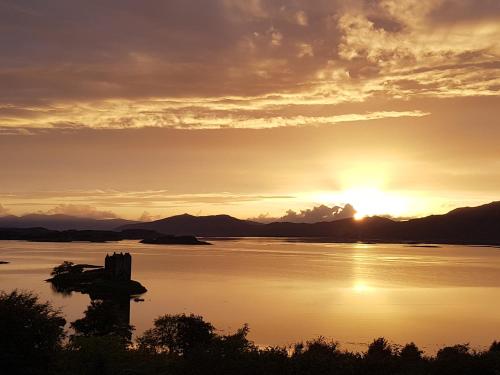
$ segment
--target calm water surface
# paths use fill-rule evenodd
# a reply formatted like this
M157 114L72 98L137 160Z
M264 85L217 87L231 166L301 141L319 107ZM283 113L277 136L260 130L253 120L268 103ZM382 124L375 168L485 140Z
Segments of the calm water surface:
M468 342L475 348L482 349L500 336L500 249L487 247L447 246L428 248L395 245L299 243L270 239L243 239L235 241L213 241L213 246L182 246L146 245L131 241L102 244L74 243L34 243L14 241L0 241L0 259L12 263L0 266L0 289L6 291L17 289L32 290L61 308L69 321L80 318L89 303L88 296L75 293L69 298L54 293L44 279L48 278L51 268L65 260L81 263L103 264L104 254L115 251L129 251L133 256L133 277L148 288L144 302L131 304L131 323L139 334L151 326L154 318L166 313L193 313L201 315L224 332L235 330L244 323L249 323L251 329L250 338L260 345L285 345L322 335L338 341L347 349L363 350L373 338L383 336L398 344L414 341L428 352L434 352L438 346Z

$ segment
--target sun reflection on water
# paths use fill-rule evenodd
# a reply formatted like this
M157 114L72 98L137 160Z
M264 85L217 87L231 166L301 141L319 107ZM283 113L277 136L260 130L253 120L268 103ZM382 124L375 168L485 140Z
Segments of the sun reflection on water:
M355 292L360 294L363 293L371 292L373 289L372 287L363 282L357 282L353 285L352 290Z

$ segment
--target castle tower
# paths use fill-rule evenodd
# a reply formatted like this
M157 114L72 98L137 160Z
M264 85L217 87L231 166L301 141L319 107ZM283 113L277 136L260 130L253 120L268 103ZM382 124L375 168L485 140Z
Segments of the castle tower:
M131 281L131 255L128 253L113 253L113 256L106 255L105 260L105 269L112 279L116 280L125 281Z

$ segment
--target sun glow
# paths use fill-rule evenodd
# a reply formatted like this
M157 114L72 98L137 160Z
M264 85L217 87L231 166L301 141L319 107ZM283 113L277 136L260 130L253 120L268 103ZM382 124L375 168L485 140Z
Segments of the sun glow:
M357 282L353 285L352 289L354 292L359 293L363 293L367 292L371 290L371 287L362 282Z
M364 220L362 219L366 216L365 215L359 212L358 212L354 215L354 219L358 221Z
M358 221L368 216L381 215L388 215L396 217L406 216L412 208L410 197L400 194L396 192L384 191L376 187L353 187L337 193L325 193L317 194L314 200L323 204L329 204L333 202L337 202L347 204L351 204L357 212L354 217Z
M347 202L353 205L357 212L355 216L355 220L359 220L367 216L380 215L402 216L407 212L409 203L407 198L396 194L382 191L377 188L369 188L363 187L361 188L354 188L347 190L341 194L342 201Z

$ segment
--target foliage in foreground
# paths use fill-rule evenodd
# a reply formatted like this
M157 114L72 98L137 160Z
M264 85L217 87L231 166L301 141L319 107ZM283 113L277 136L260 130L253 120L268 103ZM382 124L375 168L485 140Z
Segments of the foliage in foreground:
M318 374L400 374L417 375L421 374L458 375L478 374L493 375L500 374L500 342L494 342L488 351L471 351L468 345L458 345L442 348L434 357L425 357L413 342L401 348L396 347L383 338L378 338L371 343L365 353L353 353L340 350L338 344L321 337L305 343L300 343L291 348L279 347L259 348L247 339L249 328L245 325L233 334L222 335L217 332L214 326L195 315L164 315L154 321L154 327L138 338L136 345L130 342L131 327L122 320L116 307L106 302L94 301L87 310L84 317L71 324L75 334L65 341L64 320L59 311L53 309L49 303L41 303L34 294L15 291L9 294L0 292L0 372L7 374L73 374L77 375L112 374L144 375L151 374L234 374L245 375L260 374L279 375Z
M9 374L32 374L43 373L49 370L62 349L62 341L64 337L64 327L66 322L59 312L52 307L50 303L40 303L37 297L31 293L14 291L9 294L0 291L0 368L2 373Z

